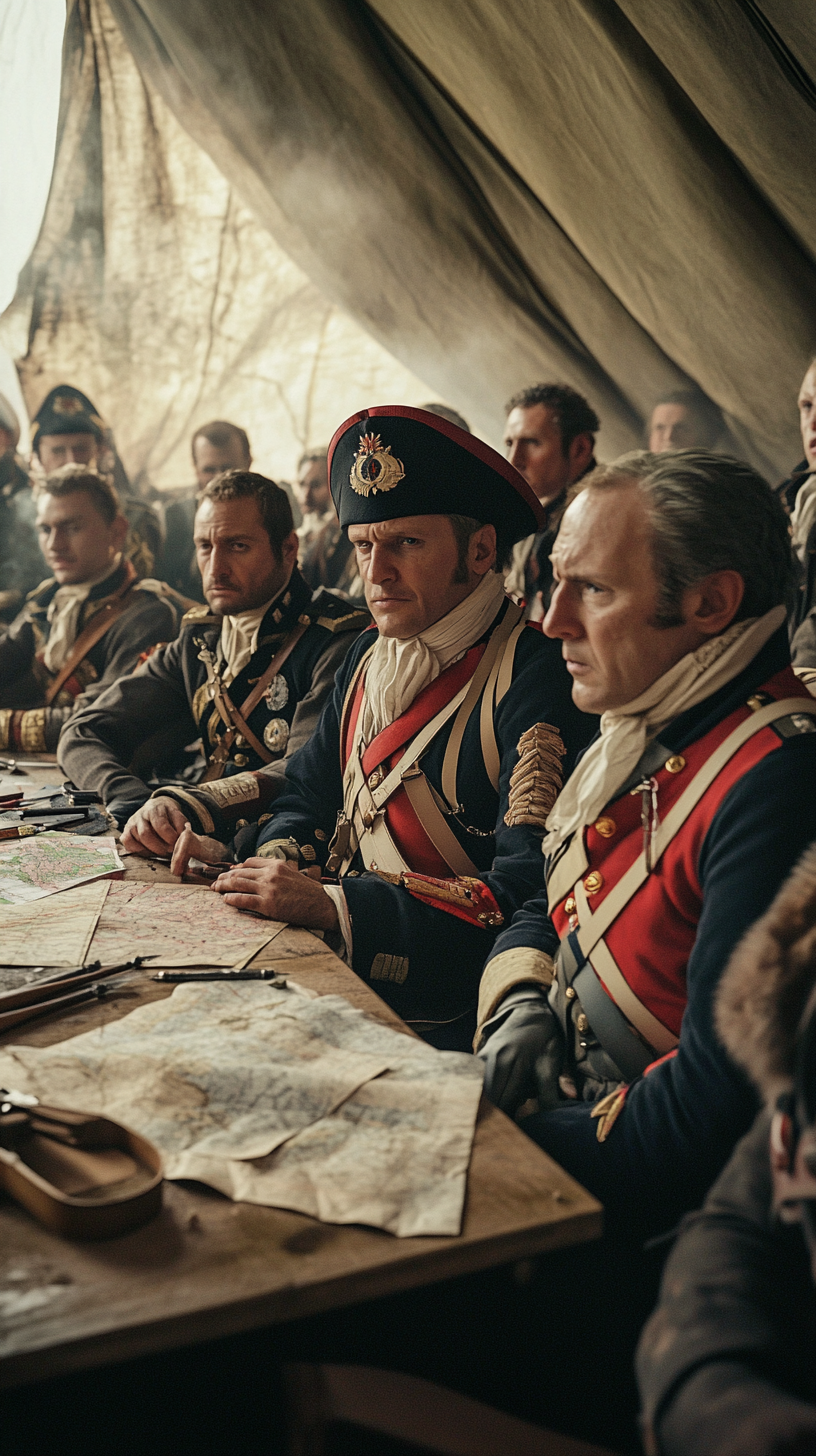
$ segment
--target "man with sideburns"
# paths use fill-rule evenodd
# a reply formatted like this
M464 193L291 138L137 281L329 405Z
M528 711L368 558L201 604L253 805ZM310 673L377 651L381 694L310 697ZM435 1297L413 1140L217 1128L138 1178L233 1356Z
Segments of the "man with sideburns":
M329 452L331 490L340 523L353 543L375 627L363 633L339 671L334 693L310 742L287 764L285 785L268 822L239 832L233 848L242 863L219 877L214 888L237 907L322 931L361 976L421 1033L441 1047L464 1048L472 1037L479 973L496 932L534 890L540 878L540 835L563 778L595 727L570 701L570 683L556 646L524 622L522 611L506 598L498 564L513 541L535 530L542 518L539 503L515 468L475 437L428 411L386 405L351 417L336 433ZM179 873L191 854L220 860L226 848L189 830L178 842L172 868ZM311 865L324 882L299 872Z
M764 910L816 831L816 706L791 670L785 617L793 567L784 508L761 478L744 463L698 450L662 454L634 453L595 471L575 488L552 553L555 587L543 631L560 642L577 706L601 716L600 730L549 813L544 841L546 886L496 939L482 977L477 1045L486 1066L486 1091L501 1108L521 1116L524 1129L604 1203L607 1229L635 1237L658 1233L699 1202L756 1113L755 1096L713 1032L712 1004L720 975L736 942Z

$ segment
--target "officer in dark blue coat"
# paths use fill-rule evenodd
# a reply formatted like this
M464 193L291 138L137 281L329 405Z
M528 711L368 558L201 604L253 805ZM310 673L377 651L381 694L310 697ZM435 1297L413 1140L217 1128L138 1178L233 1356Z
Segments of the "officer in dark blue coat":
M563 777L594 730L594 721L575 708L560 654L506 597L496 568L514 541L536 529L541 507L517 471L483 443L436 415L403 407L382 407L354 416L338 430L330 450L330 483L340 522L353 542L375 627L360 636L338 675L334 693L310 742L288 763L284 788L268 820L239 831L234 844L243 865L221 876L215 886L236 906L323 931L356 969L406 1019L439 1046L468 1047L474 1026L478 975L496 932L540 883L540 837ZM203 847L193 834L178 844L175 868ZM228 838L229 822L222 814L214 832ZM298 871L311 867L325 878L322 884Z

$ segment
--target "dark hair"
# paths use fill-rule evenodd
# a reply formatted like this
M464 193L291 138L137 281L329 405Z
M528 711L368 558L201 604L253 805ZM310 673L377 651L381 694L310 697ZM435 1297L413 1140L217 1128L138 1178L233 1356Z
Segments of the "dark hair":
M456 514L448 514L447 517L452 527L456 541L458 552L457 566L454 575L454 583L465 583L468 579L467 559L470 540L473 534L485 524L478 519ZM509 556L512 544L505 540L499 528L496 526L497 538L497 550L496 559L492 569L498 573L504 569L505 560Z
M745 585L745 593L733 621L762 616L776 605L788 605L795 581L788 518L777 495L754 469L742 461L703 450L689 449L656 454L645 451L632 452L592 471L570 490L569 502L585 490L621 487L634 480L646 503L652 530L652 556L660 590L655 625L666 628L682 624L681 605L684 591L708 575L721 570L737 570Z
M541 383L529 387L515 394L504 407L507 414L517 408L530 408L540 404L553 412L560 429L562 449L565 455L574 439L583 433L594 436L600 427L599 417L586 399L568 385L552 383Z
M198 508L207 500L222 501L250 498L255 500L277 562L282 562L282 544L294 529L291 505L285 491L270 479L249 471L231 470L217 475L204 489L198 498Z
M97 511L110 526L121 512L119 497L114 487L107 478L88 466L75 463L68 463L46 476L44 481L36 487L36 495L49 494L59 499L82 491L90 496Z
M695 417L698 425L699 446L695 447L708 450L726 429L725 421L719 407L700 390L692 388L680 388L663 393L654 403L650 417L658 406L664 404L673 404L682 406Z
M239 445L245 461L248 467L251 459L251 453L248 437L245 430L230 422L216 420L205 424L194 431L191 441L191 452L195 465L195 443L199 438L203 438L217 449L225 449L235 442Z
M471 433L469 424L462 415L450 407L441 403L431 402L419 406L424 410L446 420L466 432Z

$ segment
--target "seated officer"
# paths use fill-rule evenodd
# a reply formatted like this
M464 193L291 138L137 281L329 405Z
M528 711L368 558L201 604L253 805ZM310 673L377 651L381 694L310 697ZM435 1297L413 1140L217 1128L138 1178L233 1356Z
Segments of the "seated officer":
M545 845L547 886L498 938L485 968L480 995L480 1044L489 1096L511 1114L532 1098L539 1110L523 1120L525 1131L604 1203L607 1229L655 1232L698 1203L755 1113L754 1097L713 1033L712 1000L730 950L767 905L802 850L816 835L816 706L790 668L785 605L791 578L791 556L785 511L763 480L748 465L706 452L684 451L657 456L637 452L596 471L577 487L552 552L556 586L543 630L561 641L577 705L602 714L601 728L548 817Z
M115 448L112 432L88 397L71 385L58 385L49 392L33 419L32 449L46 475L67 464L89 465L101 474L109 476L117 491L128 529L124 550L126 557L131 560L139 577L152 577L162 542L161 524L157 512L149 503L132 495L127 476ZM18 496L19 510L24 513L26 508L25 497Z
M120 824L127 822L122 842L127 850L167 854L190 816L208 832L223 808L238 817L252 807L258 814L271 799L282 775L284 757L310 737L339 665L369 616L326 594L315 601L296 569L297 542L287 495L271 481L255 473L233 470L218 476L203 491L195 520L195 546L209 607L194 608L184 616L181 633L74 719L60 744L61 765L79 788L96 788ZM204 746L209 809L193 788L160 789L153 798L145 779L158 764L170 770L179 764L183 748L200 735ZM267 766L270 772L257 776L251 771Z
M408 407L384 407L355 415L340 428L331 447L330 479L339 519L355 546L369 607L378 627L363 634L350 653L312 740L287 766L285 787L269 823L239 833L235 844L243 865L219 877L214 887L238 907L333 934L355 970L402 1014L443 1046L463 1046L472 1032L478 975L495 932L532 891L540 876L540 836L563 773L595 728L570 702L569 681L558 652L506 597L497 565L497 535L503 548L535 528L541 514L536 499L514 468L477 439L434 415ZM177 847L174 866L206 847L191 833ZM316 862L338 881L327 886L297 872Z
M91 468L69 464L48 477L37 492L36 524L44 557L54 574L33 592L8 631L0 639L0 749L26 752L55 751L62 726L77 708L85 707L121 676L134 668L141 653L176 634L178 618L172 601L164 595L161 583L138 582L132 564L122 558L127 528L114 488Z

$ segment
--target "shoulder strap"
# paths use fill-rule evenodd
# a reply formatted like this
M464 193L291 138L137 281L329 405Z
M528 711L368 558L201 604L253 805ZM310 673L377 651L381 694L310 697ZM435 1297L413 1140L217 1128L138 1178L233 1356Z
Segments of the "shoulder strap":
M652 856L653 866L657 863L709 787L737 751L757 733L774 722L793 713L807 711L808 700L803 697L775 701L766 705L741 722L708 758L658 828ZM636 861L600 904L596 912L585 917L577 935L583 954L587 956L647 879L649 872L642 851ZM816 716L816 704L811 711Z
M226 688L219 683L212 698L227 731L219 739L201 782L212 782L222 776L225 762L236 736L240 732L264 764L272 763L274 757L252 731L246 721L260 700L267 687L291 653L312 622L307 618L299 621L270 662L239 710L233 704Z
M482 695L482 711L480 720L482 748L488 775L494 788L498 789L498 755L492 723L493 691L487 691L488 680L495 686L505 656L510 653L510 670L502 697L512 677L512 663L519 632L524 626L523 609L510 602L504 617L492 636L471 681L467 695L462 702L451 732L442 766L441 783L442 794L453 812L458 808L457 775L459 756L466 726L478 700ZM489 700L489 732L485 723L485 704Z
M77 638L66 660L56 676L49 685L45 695L46 706L50 706L65 683L71 676L78 665L104 636L116 620L136 602L136 587L132 577L127 577L116 593L91 619Z

